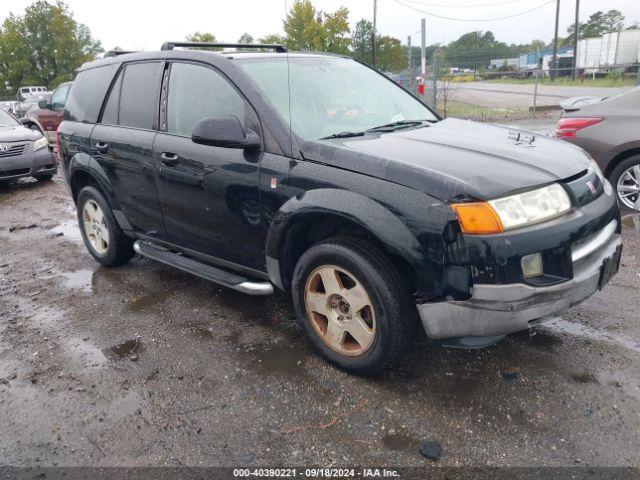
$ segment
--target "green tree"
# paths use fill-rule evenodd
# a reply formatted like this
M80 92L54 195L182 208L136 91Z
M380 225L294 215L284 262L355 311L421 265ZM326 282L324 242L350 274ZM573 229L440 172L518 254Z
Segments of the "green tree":
M349 35L350 31L348 20L348 8L342 7L332 13L326 13L315 8L310 0L296 0L291 7L284 21L284 30L287 36L287 43L290 48L297 50L308 50L323 51L344 54L348 54L350 41Z
M286 38L283 36L279 34L269 34L259 39L259 43L266 44L273 44L286 45L287 43Z
M186 36L186 41L190 42L213 43L217 43L216 36L208 32L195 32ZM194 49L203 50L219 51L223 48L213 47L199 47Z
M367 63L371 63L372 55L371 47L373 31L373 24L369 21L365 19L362 19L357 22L351 37L352 56L359 61Z
M44 85L53 88L62 82L73 78L75 70L84 63L93 59L103 51L100 42L93 39L88 28L74 20L72 15L65 3L59 0L53 4L43 0L39 0L27 7L23 16L10 14L0 26L0 89L5 89L7 85L11 86L13 92L22 85L27 83Z
M244 44L250 44L254 43L254 39L253 36L248 33L243 33L240 38L239 38L237 43Z
M377 45L376 60L377 66L380 70L390 72L399 72L405 68L405 61L402 44L399 39L388 36L382 36L377 39L376 44Z
M607 12L598 11L590 15L587 21L583 23L579 23L579 38L592 38L601 36L607 33L620 31L624 29L624 23L625 17L619 10L610 10ZM565 40L566 44L574 38L575 22L568 27L567 32L568 36Z

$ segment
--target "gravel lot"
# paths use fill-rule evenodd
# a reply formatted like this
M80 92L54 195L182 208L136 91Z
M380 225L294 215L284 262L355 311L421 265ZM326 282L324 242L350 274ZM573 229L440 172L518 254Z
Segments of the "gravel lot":
M422 440L437 440L443 448L438 466L640 466L640 323L640 219L625 218L625 249L620 273L607 288L554 323L531 332L513 335L497 346L479 351L446 350L421 337L397 369L367 380L345 374L319 359L295 327L291 305L284 295L262 298L247 297L137 256L126 266L108 270L97 265L82 246L71 201L60 176L48 183L24 182L0 190L0 465L63 466L178 466L182 465L267 466L303 465L334 466L424 466L436 463L420 455L418 447Z
M500 83L470 82L468 83L452 83L448 86L451 90L449 99L480 106L498 108L507 105L511 108L528 108L533 105L534 89L534 84L510 84ZM537 107L552 106L557 106L562 99L578 96L612 96L630 89L633 87L595 87L550 85L548 83L538 85Z

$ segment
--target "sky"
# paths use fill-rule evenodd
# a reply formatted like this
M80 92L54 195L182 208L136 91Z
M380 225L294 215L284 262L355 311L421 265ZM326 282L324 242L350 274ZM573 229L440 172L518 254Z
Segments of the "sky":
M94 37L102 41L103 47L108 50L118 46L126 50L157 50L164 41L183 40L187 34L197 31L214 33L219 41L234 42L246 31L257 38L270 33L282 33L282 22L287 8L294 0L181 0L169 2L165 0L65 0L76 20L88 26ZM445 44L470 31L479 30L492 30L498 40L510 43L529 43L532 39L552 40L554 27L555 0L377 0L377 29L383 35L390 35L401 39L405 44L408 35L412 35L412 44L419 45L420 18L425 17L427 26L427 44L437 43ZM627 23L640 19L640 0L580 0L580 21L586 20L590 14L598 10L619 9L626 17ZM374 0L312 0L316 7L329 13L344 5L349 9L351 27L361 18L372 20ZM566 29L574 20L575 0L559 0L561 5L560 18L560 35L566 35ZM11 12L21 15L32 0L0 0L0 19L4 19ZM504 20L492 21L488 19L518 14L541 6L527 14ZM435 16L467 19L471 21L455 21ZM427 12L421 13L407 6Z

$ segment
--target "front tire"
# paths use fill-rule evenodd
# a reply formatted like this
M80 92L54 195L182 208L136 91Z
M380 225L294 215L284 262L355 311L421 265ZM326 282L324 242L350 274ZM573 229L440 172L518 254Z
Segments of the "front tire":
M612 185L616 192L617 199L620 206L632 210L640 211L640 155L634 155L620 162L612 171L610 175L610 180Z
M100 191L93 186L86 186L78 193L77 208L78 222L85 245L93 257L102 265L110 267L125 264L134 256L133 241L124 234L117 223L109 205Z
M298 320L315 346L325 358L339 367L352 373L364 375L376 374L393 364L406 347L417 322L417 311L409 293L409 289L395 267L381 251L365 242L347 238L338 238L324 241L313 246L302 255L296 265L292 281L292 294Z

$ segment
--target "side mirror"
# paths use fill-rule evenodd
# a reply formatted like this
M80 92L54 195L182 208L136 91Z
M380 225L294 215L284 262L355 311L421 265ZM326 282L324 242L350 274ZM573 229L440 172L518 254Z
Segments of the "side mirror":
M221 116L219 117L207 117L199 121L194 128L191 136L194 143L227 148L248 149L257 149L261 147L261 143L259 135L255 132L251 130L246 131L236 116Z
M38 103L38 107L41 109L50 109L50 106L47 100L40 100Z

